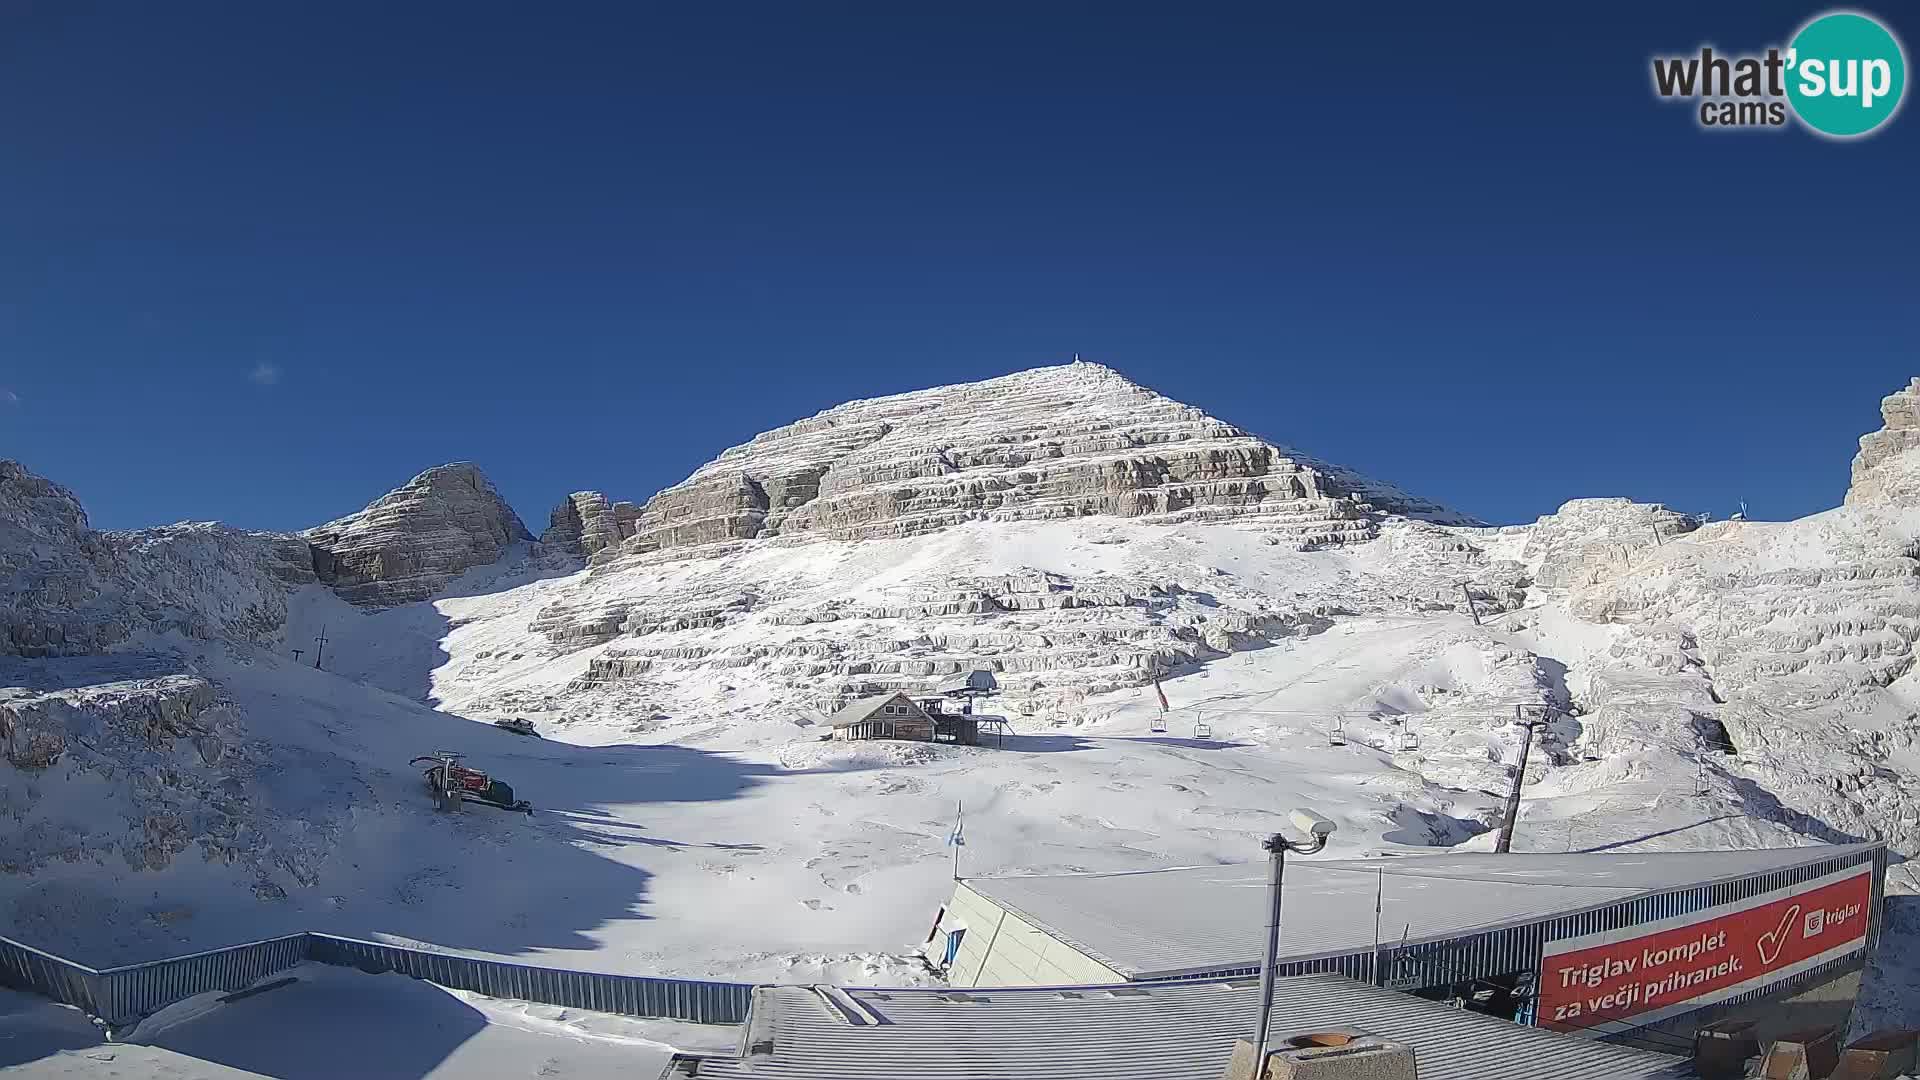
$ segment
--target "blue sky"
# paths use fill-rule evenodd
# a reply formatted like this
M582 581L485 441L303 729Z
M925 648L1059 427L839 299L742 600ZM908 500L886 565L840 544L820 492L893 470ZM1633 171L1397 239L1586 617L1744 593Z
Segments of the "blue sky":
M537 532L564 493L588 487L641 500L731 444L843 400L984 377L1082 354L1252 430L1499 522L1527 520L1574 496L1624 495L1696 510L1787 518L1838 504L1857 437L1878 424L1876 401L1920 372L1916 190L1920 119L1910 107L1877 137L1841 145L1798 132L1711 134L1649 90L1649 55L1781 44L1818 6L1747 3L1556 5L1287 5L891 4L183 3L0 3L0 452L76 489L101 528L209 518L260 528L300 528L351 510L439 461L478 460ZM1909 43L1920 42L1920 19L1905 7L1876 7Z

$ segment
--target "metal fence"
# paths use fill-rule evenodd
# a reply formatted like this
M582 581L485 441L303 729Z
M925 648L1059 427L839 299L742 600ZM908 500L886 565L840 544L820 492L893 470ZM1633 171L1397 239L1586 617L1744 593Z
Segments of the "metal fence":
M673 1019L700 1023L731 1024L745 1022L754 988L751 984L697 981L586 972L513 963L374 943L312 932L307 935L312 960L371 972L397 972L442 985L495 997L517 999L618 1014Z
M173 1003L204 993L238 991L308 960L375 973L394 972L475 993L617 1014L715 1024L739 1024L747 1020L753 985L575 971L469 957L453 953L363 941L319 933L302 933L101 971L0 936L0 985L32 992L78 1008L114 1027L126 1027Z
M239 991L275 973L294 967L308 958L308 935L301 933L171 958L102 970L93 976L93 1013L114 1026L130 1024L173 1003L202 993Z
M94 981L99 974L95 970L0 936L0 985L35 993L81 1009L92 1015L100 1015L93 994Z

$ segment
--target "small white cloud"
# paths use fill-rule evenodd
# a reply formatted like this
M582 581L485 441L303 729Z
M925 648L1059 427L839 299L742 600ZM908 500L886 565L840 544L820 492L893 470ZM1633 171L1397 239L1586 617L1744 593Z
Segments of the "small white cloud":
M21 400L20 396L14 391L7 389L0 392L0 400L4 400L7 404L12 405L19 404Z
M248 375L249 380L258 385L268 386L276 384L280 379L281 371L277 366L266 362L262 362L257 364Z

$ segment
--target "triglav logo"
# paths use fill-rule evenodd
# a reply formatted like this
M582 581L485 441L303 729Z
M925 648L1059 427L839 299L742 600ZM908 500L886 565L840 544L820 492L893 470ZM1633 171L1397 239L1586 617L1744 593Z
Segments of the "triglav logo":
M1654 89L1662 99L1698 99L1697 122L1707 128L1783 127L1791 114L1819 135L1841 138L1865 135L1881 127L1898 111L1905 89L1905 55L1897 38L1875 18L1855 12L1838 11L1819 15L1801 27L1785 50L1770 46L1763 54L1726 56L1704 46L1697 55L1653 57L1652 68Z

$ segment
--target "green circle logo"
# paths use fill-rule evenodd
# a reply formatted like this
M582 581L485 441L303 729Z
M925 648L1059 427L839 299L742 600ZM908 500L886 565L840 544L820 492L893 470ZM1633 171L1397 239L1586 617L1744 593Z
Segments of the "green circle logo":
M1797 116L1812 129L1828 136L1844 138L1868 134L1891 118L1901 103L1905 86L1905 55L1892 33L1871 17L1851 12L1834 12L1814 18L1792 39L1787 58L1788 75L1787 96Z

